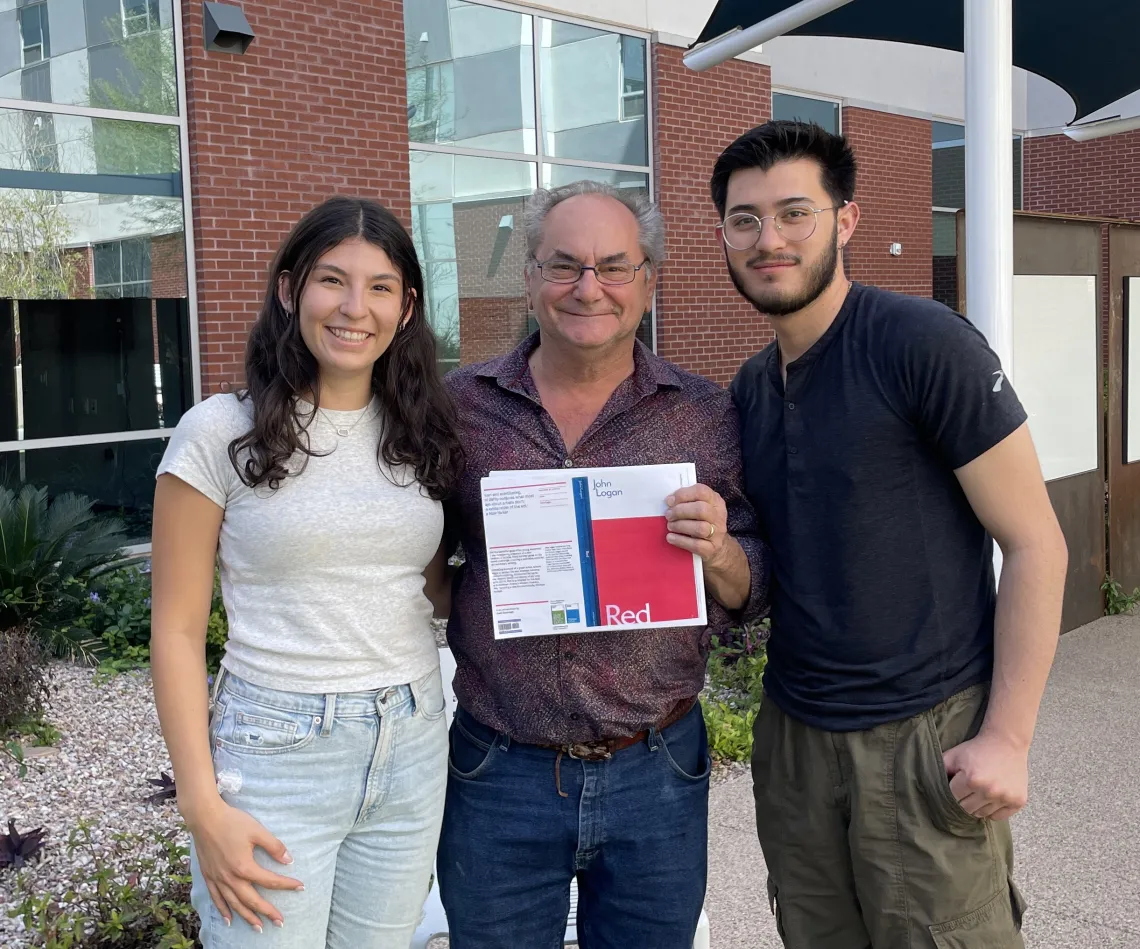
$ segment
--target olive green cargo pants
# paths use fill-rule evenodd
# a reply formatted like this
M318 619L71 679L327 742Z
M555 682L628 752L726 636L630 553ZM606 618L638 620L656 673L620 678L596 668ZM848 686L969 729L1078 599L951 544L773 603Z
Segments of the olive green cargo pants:
M985 711L989 689L981 684L961 692L927 713L862 732L833 733L816 730L789 718L766 698L754 726L753 772L758 834L769 872L768 895L785 949L1024 949L1020 929L1025 904L1012 879L1013 849L1009 823L977 819L963 810L952 794L943 763L942 752L977 734Z

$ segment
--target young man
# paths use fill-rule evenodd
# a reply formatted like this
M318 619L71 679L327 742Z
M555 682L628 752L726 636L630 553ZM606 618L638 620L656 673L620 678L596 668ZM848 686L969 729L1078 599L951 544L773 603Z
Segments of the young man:
M449 519L468 556L455 582L448 636L457 664L448 790L438 866L452 949L559 949L563 943L572 877L579 881L578 936L582 949L691 949L705 893L709 759L698 693L702 689L709 636L764 608L766 569L752 509L743 495L738 420L728 392L653 355L634 335L651 302L664 244L662 219L648 199L589 181L535 194L528 209L526 289L539 331L505 357L455 371L447 379L459 409L460 431L468 461ZM694 462L700 485L677 491L669 504L667 541L702 557L708 600L708 626L494 640L479 482L489 471Z
M754 730L753 770L758 831L769 872L769 895L787 949L1015 949L1024 903L1012 881L1012 845L1008 819L1027 802L1027 754L1058 635L1067 555L1019 401L986 340L965 319L939 304L853 283L846 277L841 253L858 226L854 156L844 139L807 124L772 121L743 135L721 154L710 179L726 261L736 287L773 325L777 340L743 366L731 388L741 416L746 488L772 553L772 626L763 705ZM994 587L993 539L1004 555L1000 596Z

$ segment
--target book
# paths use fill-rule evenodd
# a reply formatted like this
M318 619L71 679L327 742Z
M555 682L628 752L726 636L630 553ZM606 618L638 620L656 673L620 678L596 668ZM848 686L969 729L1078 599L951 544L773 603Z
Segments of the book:
M697 483L692 463L562 470L494 471L482 480L484 525L496 638L701 625L707 623L703 574L699 557L667 543L666 497L679 488Z

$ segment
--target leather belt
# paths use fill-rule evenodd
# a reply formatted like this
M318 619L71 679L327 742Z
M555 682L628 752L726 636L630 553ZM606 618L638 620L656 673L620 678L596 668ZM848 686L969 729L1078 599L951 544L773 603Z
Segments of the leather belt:
M537 743L536 747L553 750L575 759L589 761L600 761L609 759L618 751L625 749L646 740L649 735L649 729L645 729L631 736L612 739L603 739L559 745ZM659 732L678 722L693 708L697 700L694 696L680 701L655 728Z

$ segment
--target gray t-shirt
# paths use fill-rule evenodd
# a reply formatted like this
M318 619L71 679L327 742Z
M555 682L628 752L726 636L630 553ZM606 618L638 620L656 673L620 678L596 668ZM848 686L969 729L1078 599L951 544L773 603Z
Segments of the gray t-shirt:
M363 691L414 681L438 666L438 655L431 626L432 606L424 594L422 573L439 546L443 529L442 504L427 497L410 472L381 469L376 459L383 418L376 400L366 413L319 411L308 428L312 450L331 453L308 458L302 473L284 479L276 491L243 485L230 460L227 446L251 428L252 404L225 393L208 398L185 413L173 434L157 473L177 476L224 509L219 546L221 586L230 627L223 667L239 677L268 688L305 693ZM287 466L295 472L305 460L301 454ZM333 426L351 430L341 438Z

